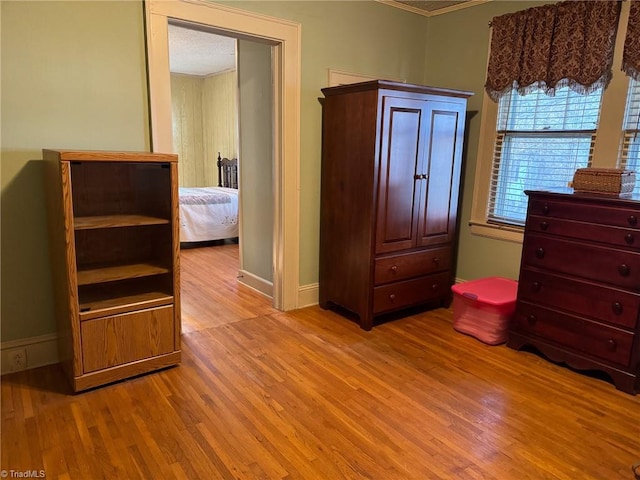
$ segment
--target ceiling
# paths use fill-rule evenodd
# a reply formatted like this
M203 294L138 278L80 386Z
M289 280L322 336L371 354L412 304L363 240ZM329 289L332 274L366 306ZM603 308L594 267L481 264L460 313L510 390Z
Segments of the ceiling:
M235 55L237 39L171 24L169 24L169 50L170 72L199 76L206 76L236 69ZM460 0L456 1L442 0L429 1L413 0L375 0L387 5L429 17L446 13L487 2L492 0Z

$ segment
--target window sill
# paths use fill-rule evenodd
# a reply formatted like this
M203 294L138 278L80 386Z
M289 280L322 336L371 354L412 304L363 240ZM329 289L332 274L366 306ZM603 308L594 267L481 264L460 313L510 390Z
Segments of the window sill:
M523 240L524 227L516 227L501 225L490 224L482 222L470 221L469 224L472 234L484 237L500 240L508 241L521 244Z

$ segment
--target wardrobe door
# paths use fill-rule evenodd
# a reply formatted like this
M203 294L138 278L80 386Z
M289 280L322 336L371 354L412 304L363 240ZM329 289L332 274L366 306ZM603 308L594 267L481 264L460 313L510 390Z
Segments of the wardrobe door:
M427 148L425 171L428 179L423 180L424 192L419 213L417 246L427 246L453 242L456 230L456 216L458 201L465 115L465 106L463 102L451 102L429 101L425 109L424 118L427 133L424 142Z
M428 120L428 113L425 102L419 99L384 96L382 103L382 123L381 128L377 212L376 239L376 254L412 248L416 242L421 194L424 195L423 189L426 183L425 158L426 121Z

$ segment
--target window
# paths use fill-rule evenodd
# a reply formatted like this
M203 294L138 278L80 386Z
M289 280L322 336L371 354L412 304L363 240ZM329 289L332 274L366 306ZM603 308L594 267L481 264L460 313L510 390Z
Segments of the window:
M623 136L619 155L621 167L639 172L640 166L640 81L631 79L629 85L623 127ZM640 178L637 178L634 193L640 194Z
M496 134L489 194L487 218L489 223L523 225L526 217L527 198L523 191L530 189L542 189L566 186L571 179L576 169L590 165L598 122L603 89L598 89L588 95L580 95L565 87L557 90L554 96L548 96L540 89L523 96L514 91L501 97L498 105Z

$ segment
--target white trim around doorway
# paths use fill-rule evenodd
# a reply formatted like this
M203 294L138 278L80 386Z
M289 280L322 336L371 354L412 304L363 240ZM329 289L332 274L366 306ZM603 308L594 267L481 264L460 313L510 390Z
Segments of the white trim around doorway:
M170 19L200 24L231 36L272 42L274 46L275 98L274 167L274 220L273 291L274 307L284 311L298 308L299 270L299 217L300 117L301 28L299 24L201 0L146 0L145 5L151 130L153 151L173 152L168 41L168 24Z

